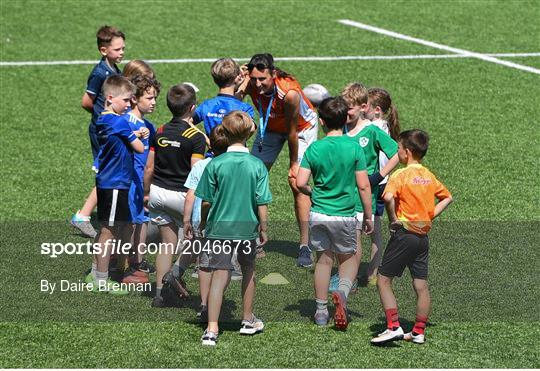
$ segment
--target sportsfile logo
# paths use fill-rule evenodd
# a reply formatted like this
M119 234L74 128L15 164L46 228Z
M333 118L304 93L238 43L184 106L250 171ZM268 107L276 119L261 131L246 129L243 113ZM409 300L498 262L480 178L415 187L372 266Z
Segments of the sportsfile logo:
M180 239L177 244L167 243L154 243L144 244L142 243L135 247L130 243L122 243L122 240L111 239L101 243L92 243L88 241L84 243L65 243L45 242L41 244L40 249L41 255L47 255L51 258L56 258L62 255L81 255L85 254L92 255L100 255L104 257L110 254L117 254L122 255L129 254L136 247L138 254L147 254L151 255L164 254L174 254L178 252L182 246L184 242Z

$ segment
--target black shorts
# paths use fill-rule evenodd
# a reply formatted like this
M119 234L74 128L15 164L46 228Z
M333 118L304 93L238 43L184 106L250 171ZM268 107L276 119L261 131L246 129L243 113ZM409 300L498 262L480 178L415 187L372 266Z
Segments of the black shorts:
M129 207L129 190L119 189L103 189L97 188L97 198L98 202L97 205L98 208L97 213L99 222L110 227L132 222L131 221L131 215Z
M236 251L239 265L244 266L253 266L255 262L256 252L256 240L226 239L214 239L208 238L201 240L202 244L202 249L200 259L208 261L207 268L217 270L233 270L232 257L234 252Z
M385 208L385 204L383 199L382 198L386 185L386 183L382 184L378 184L378 191L376 200L376 204L375 215L378 216L382 216L384 212Z
M410 232L402 227L391 236L383 256L382 262L378 270L379 274L389 277L401 276L406 266L409 268L412 278L421 279L427 279L428 273L428 265L429 239L427 235L421 235Z

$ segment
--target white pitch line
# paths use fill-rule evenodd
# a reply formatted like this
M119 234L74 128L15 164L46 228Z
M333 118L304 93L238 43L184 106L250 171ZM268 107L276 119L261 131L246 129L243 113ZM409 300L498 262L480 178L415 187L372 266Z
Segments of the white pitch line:
M337 20L342 24L355 27L377 33L395 38L412 42L437 49L446 51L469 57L475 58L486 61L529 72L537 74L540 74L540 70L535 68L503 60L487 55L453 47L417 38L391 31L354 21L350 20Z
M389 55L345 56L317 56L295 57L276 57L275 61L337 61L360 60L403 60L426 59L470 58L474 58L474 56L462 54L423 54L421 55ZM72 65L91 65L96 64L96 60L74 60L72 61L24 61L0 62L0 67L37 66ZM151 64L202 63L213 63L217 58L196 58L194 59L151 59L145 61ZM485 56L496 57L540 57L540 52L535 53L501 53L481 54ZM249 61L250 58L241 57L243 58L233 58L238 61Z

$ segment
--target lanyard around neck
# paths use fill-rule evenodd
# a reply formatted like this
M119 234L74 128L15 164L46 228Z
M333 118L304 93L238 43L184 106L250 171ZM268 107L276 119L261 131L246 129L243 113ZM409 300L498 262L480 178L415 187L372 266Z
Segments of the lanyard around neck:
M258 98L259 114L259 127L261 142L263 141L265 133L268 123L271 111L272 106L276 91L276 90L275 86L267 108L266 113L263 119L263 111L261 99L260 97Z

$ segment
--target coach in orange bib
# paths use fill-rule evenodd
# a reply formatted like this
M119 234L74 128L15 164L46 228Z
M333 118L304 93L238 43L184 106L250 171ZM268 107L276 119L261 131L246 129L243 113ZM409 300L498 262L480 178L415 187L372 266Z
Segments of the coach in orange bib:
M269 54L255 54L244 68L244 72L246 76L245 83L238 89L237 96L242 99L246 95L250 95L254 105L259 111L259 127L251 153L263 161L269 170L277 158L283 147L284 142L288 142L289 154L289 166L288 181L294 196L296 217L300 230L300 244L298 262L299 266L308 267L312 265L311 251L307 245L308 241L308 222L311 203L309 197L301 193L296 187L296 178L300 163L307 147L317 139L318 123L317 115L310 101L306 98L298 81L292 76L274 66L273 56Z

